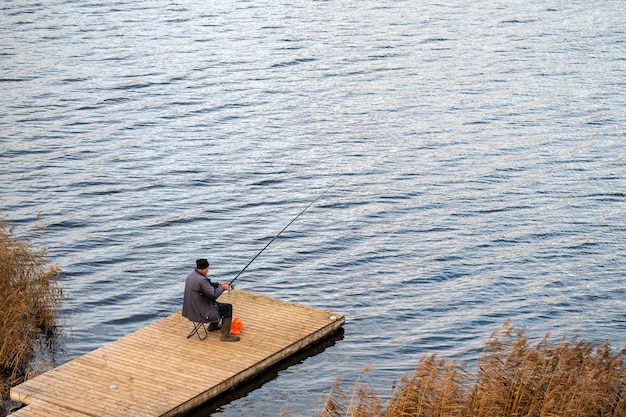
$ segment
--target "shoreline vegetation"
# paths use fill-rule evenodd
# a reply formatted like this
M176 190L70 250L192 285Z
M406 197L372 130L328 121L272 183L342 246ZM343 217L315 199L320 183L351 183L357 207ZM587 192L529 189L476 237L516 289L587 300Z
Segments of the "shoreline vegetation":
M319 417L536 417L626 417L626 347L614 352L607 343L598 344L574 338L567 340L563 337L557 345L549 341L549 333L533 347L522 329L517 331L507 322L492 334L478 360L475 372L468 372L455 362L438 359L436 354L423 356L414 370L406 374L394 386L390 397L386 404L376 392L356 381L351 392L343 391L338 380L328 396Z
M38 366L48 358L53 358L56 350L56 343L59 333L56 323L59 304L63 296L62 290L58 283L60 269L46 259L43 251L35 250L27 239L18 239L13 234L13 229L0 219L0 387L2 394L0 401L0 415L6 415L11 404L9 397L10 388L37 374Z

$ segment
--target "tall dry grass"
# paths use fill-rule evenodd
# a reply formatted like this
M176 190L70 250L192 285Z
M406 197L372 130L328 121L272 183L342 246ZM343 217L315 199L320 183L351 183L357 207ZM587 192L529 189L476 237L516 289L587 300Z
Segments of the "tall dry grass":
M364 389L356 383L351 396L334 386L319 417L558 417L626 417L626 349L613 351L607 343L598 344L576 339L562 339L556 344L550 343L548 334L539 343L532 345L522 330L516 330L507 322L502 328L492 334L479 358L475 372L470 373L462 369L456 362L438 359L436 355L424 356L413 371L406 374L393 390L390 400L383 406L378 396L368 388ZM361 407L361 404L375 404L377 407Z
M4 410L10 387L22 382L28 375L28 365L36 353L37 343L41 337L54 337L57 308L62 296L62 291L58 283L58 268L50 264L41 251L34 250L28 240L21 240L14 237L13 232L4 222L0 221L0 387L2 391L2 398L0 402L0 409Z
M384 415L384 405L382 401L368 385L362 385L358 378L354 384L352 392L344 391L341 386L340 380L337 380L333 388L326 401L323 412L319 414L319 417L340 417L344 416L359 417L380 417ZM363 370L368 371L369 366Z

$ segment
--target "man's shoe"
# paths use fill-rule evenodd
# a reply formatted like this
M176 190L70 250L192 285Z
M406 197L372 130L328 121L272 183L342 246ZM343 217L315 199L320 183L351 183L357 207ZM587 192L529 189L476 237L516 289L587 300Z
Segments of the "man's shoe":
M220 338L221 341L230 342L235 342L240 340L240 337L227 333L228 334L223 334Z
M222 329L219 323L220 322L215 322L217 323L210 323L208 327L208 331L214 331Z

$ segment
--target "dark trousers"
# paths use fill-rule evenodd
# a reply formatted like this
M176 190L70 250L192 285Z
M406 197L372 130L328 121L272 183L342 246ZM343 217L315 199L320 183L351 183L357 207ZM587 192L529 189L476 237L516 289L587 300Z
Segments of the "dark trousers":
M218 308L219 306L220 316L226 318L232 318L232 304L227 303L223 303L217 302Z

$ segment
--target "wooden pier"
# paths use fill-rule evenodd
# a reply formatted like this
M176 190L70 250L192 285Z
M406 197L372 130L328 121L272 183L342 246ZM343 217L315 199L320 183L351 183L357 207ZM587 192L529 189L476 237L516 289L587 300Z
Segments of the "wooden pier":
M196 336L186 338L194 326L178 312L142 329L27 381L11 389L10 399L28 405L14 412L10 417L46 416L50 417L157 416L176 416L191 410L262 373L269 368L338 331L345 322L344 315L238 290L221 295L220 301L233 303L235 317L240 317L245 327L241 334L241 342L220 342L220 331L210 332L203 342Z

